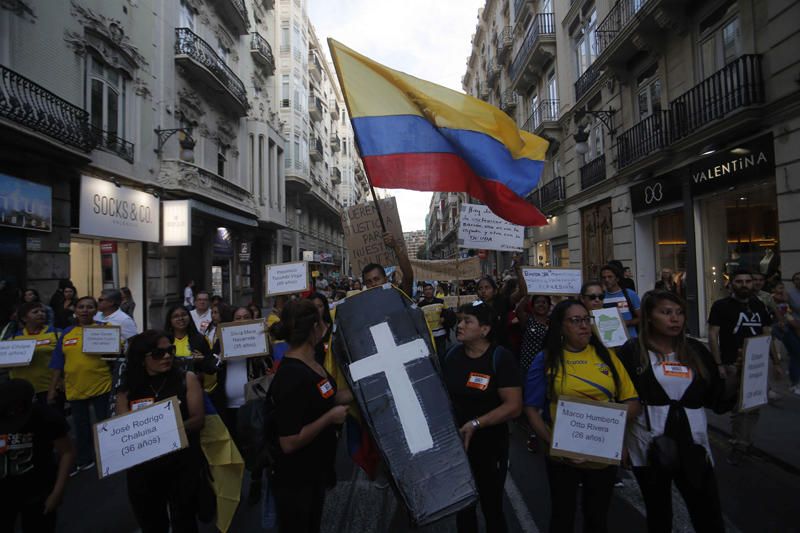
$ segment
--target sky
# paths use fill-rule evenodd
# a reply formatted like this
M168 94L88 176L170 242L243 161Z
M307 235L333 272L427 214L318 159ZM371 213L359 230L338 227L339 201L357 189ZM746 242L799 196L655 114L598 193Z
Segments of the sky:
M308 0L308 15L316 30L317 35L327 52L326 38L332 37L347 46L389 67L462 92L461 79L466 71L466 63L471 51L471 36L476 30L478 9L484 5L483 0ZM425 229L425 218L429 208L431 193L397 189L388 192L396 197L404 232Z

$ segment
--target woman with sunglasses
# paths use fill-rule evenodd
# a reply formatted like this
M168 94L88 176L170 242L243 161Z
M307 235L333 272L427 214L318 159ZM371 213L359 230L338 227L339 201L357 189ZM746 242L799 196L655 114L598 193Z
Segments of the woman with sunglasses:
M599 281L588 281L582 285L579 299L584 306L589 312L603 308L603 301L605 293L604 285Z
M128 496L137 521L143 531L150 532L171 530L175 532L197 532L196 503L198 499L198 489L203 486L204 462L198 435L204 424L205 415L202 387L197 376L174 365L176 348L166 333L153 330L148 330L129 340L125 378L117 393L116 402L118 415L145 408L176 395L189 446L183 449L133 467L127 471Z
M544 345L544 351L537 355L528 372L525 390L525 413L536 434L548 444L552 445L552 426L559 396L572 396L604 402L626 403L628 407L628 419L635 417L639 411L636 391L626 370L613 352L605 348L592 332L592 319L585 306L576 300L565 300L556 306L551 316L550 329ZM548 457L546 464L550 488L552 532L573 532L577 501L577 489L582 484L583 531L607 532L607 516L615 480L616 467L582 460Z
M503 509L504 484L507 472L509 448L509 435L506 422L520 415L522 407L522 390L518 366L512 353L494 342L493 329L495 321L494 310L481 301L459 307L457 330L457 345L450 348L444 358L442 376L449 393L476 483L487 531L496 532L508 531ZM459 531L478 531L476 506L458 512L457 525Z
M644 412L628 426L630 460L642 493L647 511L648 532L670 532L672 524L672 481L685 500L695 531L723 532L724 526L708 437L705 407L722 414L734 407L737 398L738 380L735 367L731 366L723 381L709 351L703 344L686 336L686 303L674 293L663 290L647 292L643 299L639 338L631 339L620 351L620 358L635 381ZM675 453L666 453L669 447Z

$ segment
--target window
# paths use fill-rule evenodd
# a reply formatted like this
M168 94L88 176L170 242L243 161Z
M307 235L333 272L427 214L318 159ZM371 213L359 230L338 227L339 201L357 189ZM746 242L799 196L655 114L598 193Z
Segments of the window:
M661 110L661 83L658 77L646 78L639 83L639 87L637 95L637 102L640 120L644 119Z
M287 50L290 48L291 42L290 44L289 30L288 26L281 27L281 50Z
M218 144L217 159L217 174L222 177L226 176L225 175L225 168L227 159L226 156L227 150L227 146L221 143Z
M282 75L281 96L281 107L289 107L290 95L289 75Z
M596 11L593 9L590 14L584 22L582 27L578 30L578 34L575 39L577 75L582 75L594 61L597 56L597 45L596 32L597 18Z
M742 38L739 17L735 13L736 3L725 9L721 9L706 18L701 24L700 33L701 33L700 44L702 75L704 79L739 57L742 53Z
M124 137L125 84L125 79L119 70L112 68L101 62L94 55L89 55L88 106L92 127L120 137Z
M217 43L216 49L217 53L222 60L227 63L229 55L228 49L222 40L218 38Z
M193 31L195 30L194 17L194 13L192 9L185 2L181 1L179 8L179 15L180 27L188 28Z
M548 100L554 101L558 100L557 84L555 72L555 69L551 69L547 77L547 84L546 88L547 96L546 96Z
M538 103L538 94L533 94L530 98L529 102L530 104L529 108L530 110L529 116L533 118L531 126L535 128L539 125L541 121L541 117L539 116Z
M542 13L553 13L553 4L552 0L541 0L541 7L539 12Z

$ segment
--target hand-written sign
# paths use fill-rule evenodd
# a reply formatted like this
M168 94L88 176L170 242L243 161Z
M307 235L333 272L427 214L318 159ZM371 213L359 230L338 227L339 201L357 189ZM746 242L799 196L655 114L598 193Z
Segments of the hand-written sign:
M385 267L399 264L393 251L384 244L383 233L378 215L374 202L364 203L348 208L342 215L342 224L351 265L353 272L360 273L364 266L370 263L376 263ZM393 235L396 242L404 245L402 227L397 209L395 197L380 200L380 209L388 232Z
M477 295L472 294L470 295L462 295L446 296L443 298L444 302L444 306L447 308L457 308L462 305L473 302L477 300Z
M551 455L611 464L620 464L626 421L627 407L623 404L600 402L563 396L558 399L552 438Z
M442 316L443 304L432 304L421 307L425 317L425 319L429 327L433 331L442 328Z
M521 251L524 243L524 227L512 224L494 214L486 205L463 204L460 213L460 223L458 235L458 245L462 248L474 248L504 251Z
M523 267L522 272L527 288L529 294L550 294L579 295L582 283L582 275L580 269L545 268L539 268Z
M628 334L627 329L618 309L614 308L608 308L592 310L591 313L594 319L594 326L595 333L604 345L608 348L615 348L624 345L628 339Z
M443 281L458 280L473 280L478 279L481 275L480 257L474 256L469 258L461 260L454 259L442 260L423 260L410 258L415 280Z
M82 332L82 352L90 354L117 354L121 353L122 344L121 339L121 329L119 326L105 325L100 326L84 326Z
M156 458L183 449L188 445L177 397L173 397L146 407L94 424L94 441L97 459L98 473L100 479Z
M768 379L769 357L771 341L771 336L759 336L745 339L743 351L742 377L740 387L740 410L747 410L756 408L768 403Z
M308 290L309 284L308 267L305 261L270 265L266 266L266 294L269 296L302 292Z
M36 348L37 342L34 338L27 340L13 340L0 342L0 368L5 367L29 366L31 362Z
M267 336L265 330L265 322L262 320L250 320L220 324L220 339L222 351L222 358L229 359L260 356L268 355L268 349Z

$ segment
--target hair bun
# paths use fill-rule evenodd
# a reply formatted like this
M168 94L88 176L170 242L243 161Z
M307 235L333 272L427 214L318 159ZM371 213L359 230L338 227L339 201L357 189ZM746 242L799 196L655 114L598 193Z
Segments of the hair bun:
M275 323L269 328L269 332L271 336L275 339L284 341L288 339L289 332L286 323L282 320Z

